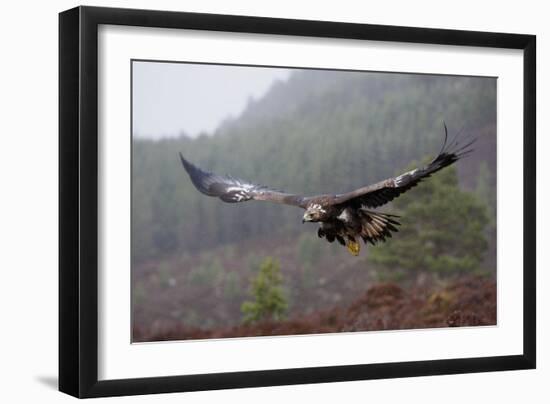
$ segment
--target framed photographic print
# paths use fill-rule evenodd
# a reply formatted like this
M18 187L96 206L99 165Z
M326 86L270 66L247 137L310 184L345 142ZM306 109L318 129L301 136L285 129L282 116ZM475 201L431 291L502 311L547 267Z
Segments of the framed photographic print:
M60 13L60 261L59 390L80 398L535 368L535 36L525 35L175 12L80 7Z

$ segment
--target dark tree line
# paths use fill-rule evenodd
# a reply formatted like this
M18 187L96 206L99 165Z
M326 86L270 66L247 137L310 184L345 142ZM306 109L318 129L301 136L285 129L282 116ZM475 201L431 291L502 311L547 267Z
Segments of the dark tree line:
M226 173L285 191L308 194L343 192L393 175L410 164L438 151L443 139L443 120L452 133L463 127L465 132L475 132L496 125L496 80L484 78L312 71L296 71L288 81L276 83L262 99L251 102L239 118L224 122L214 134L205 134L193 139L182 134L179 138L156 141L133 139L132 228L132 253L134 262L141 262L178 253L202 250L226 243L284 234L290 237L312 228L301 225L301 212L296 208L255 202L228 204L197 193L179 163L178 150L190 160L203 168L222 174ZM481 169L485 184L480 192L494 194L494 167L484 164ZM473 173L479 173L479 161L495 161L492 157L478 155L467 163L476 165ZM477 184L476 179L466 183Z

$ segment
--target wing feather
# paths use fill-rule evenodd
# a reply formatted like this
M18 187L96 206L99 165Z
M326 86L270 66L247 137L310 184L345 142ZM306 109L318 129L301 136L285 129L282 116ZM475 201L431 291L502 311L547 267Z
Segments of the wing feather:
M299 195L290 194L274 190L262 185L257 185L229 175L222 176L203 170L186 160L180 152L180 159L193 184L197 190L206 195L219 198L223 201L229 203L234 203L252 200L267 201L306 208L306 198Z
M475 139L465 142L461 145L456 139L458 135L448 143L448 134L446 125L444 125L445 133L445 139L442 147L438 155L427 165L423 167L408 171L396 177L390 178L368 186L357 189L348 193L337 195L332 199L331 204L336 205L344 203L353 203L370 208L376 208L389 202L403 193L414 187L424 179L429 177L434 173L446 167L451 165L461 158L470 153L473 149L470 148L475 141Z

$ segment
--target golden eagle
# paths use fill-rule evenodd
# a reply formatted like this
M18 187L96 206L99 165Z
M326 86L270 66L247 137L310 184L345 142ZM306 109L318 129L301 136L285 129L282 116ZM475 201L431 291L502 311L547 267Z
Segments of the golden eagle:
M454 139L448 143L447 128L444 124L445 139L438 155L426 166L409 171L395 177L342 194L329 194L313 196L305 196L280 192L261 185L257 185L228 175L222 176L203 170L188 162L180 152L181 161L195 187L203 194L214 197L219 197L223 202L234 203L252 200L273 202L296 206L305 209L302 222L321 222L317 234L331 243L335 240L346 247L354 255L359 255L360 245L357 241L358 236L366 243L374 244L392 236L391 232L398 232L398 216L371 210L387 203L418 184L421 180L450 165L473 150L469 148L476 139L461 145Z

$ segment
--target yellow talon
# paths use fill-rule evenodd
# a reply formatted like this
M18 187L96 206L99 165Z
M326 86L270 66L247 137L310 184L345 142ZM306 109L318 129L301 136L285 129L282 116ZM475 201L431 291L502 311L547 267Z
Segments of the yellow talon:
M360 244L359 243L355 241L347 240L346 246L348 250L352 255L357 256L359 255L360 248Z

